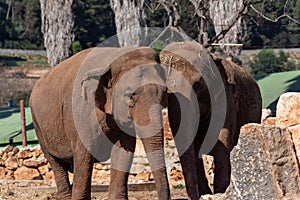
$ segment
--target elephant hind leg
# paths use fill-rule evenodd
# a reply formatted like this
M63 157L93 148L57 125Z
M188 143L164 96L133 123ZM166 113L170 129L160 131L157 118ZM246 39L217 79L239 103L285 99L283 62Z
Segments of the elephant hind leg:
M45 153L45 156L49 162L53 170L57 187L57 198L61 200L71 200L72 190L69 180L68 175L68 171L69 165L58 159L54 157L47 153Z
M71 186L68 177L68 173L67 173L69 166L69 165L62 161L56 158L48 153L47 149L43 148L43 145L41 145L42 151L43 149L44 154L51 166L53 170L57 187L57 198L61 200L67 200L71 199ZM36 119L33 109L31 109L33 122L38 139L41 144L44 144L44 139L42 136L42 132Z
M215 146L214 147L210 154L214 157L215 168L214 181L214 192L217 193L224 193L229 185L230 183L231 166L230 165L230 153L231 149L230 149L226 146L219 140ZM225 133L230 132L226 129L221 129L221 134L227 132Z

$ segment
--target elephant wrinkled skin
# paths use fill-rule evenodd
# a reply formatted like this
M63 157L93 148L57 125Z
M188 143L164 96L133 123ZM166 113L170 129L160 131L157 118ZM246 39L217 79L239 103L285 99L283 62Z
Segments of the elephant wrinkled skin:
M135 147L135 135L132 135L136 132L142 140L152 171L156 185L159 199L170 199L170 195L163 153L162 115L161 111L163 102L166 97L166 87L161 83L165 82L164 74L161 70L156 52L150 48L144 47L140 48L96 48L85 50L59 64L37 82L31 94L30 103L34 125L40 145L53 169L58 192L58 199L91 199L91 179L93 164L98 160L104 161L111 155L111 181L108 195L110 199L127 199L127 181ZM108 145L96 139L104 135L112 142ZM95 114L97 124L88 125L92 113ZM91 90L89 82L96 79L97 83L95 91ZM84 110L89 102L94 102L91 113ZM73 182L71 186L68 177L68 170L74 173ZM88 71L81 72L83 66L92 68ZM98 126L103 135L99 134L94 133ZM135 132L128 134L121 130L127 129ZM151 83L151 79L157 79L156 83ZM125 76L130 71L131 76ZM114 91L117 87L119 83L118 90ZM124 82L118 83L121 79ZM106 145L111 149L106 149ZM132 85L137 87L133 89Z
M258 86L252 76L246 70L235 64L212 54L210 56L201 45L195 42L185 42L183 43L174 43L167 46L161 51L160 55L161 63L169 68L167 76L168 100L169 123L174 136L175 142L177 147L182 147L182 140L175 139L177 134L181 134L179 130L181 120L180 101L177 97L184 96L173 90L175 85L179 86L181 80L171 71L179 71L182 76L191 84L196 95L200 112L199 125L190 145L184 152L177 148L179 153L185 179L188 194L191 199L199 199L200 195L211 193L206 179L201 155L198 155L201 147L206 138L210 139L210 135L206 135L210 124L216 123L218 119L212 119L212 102L218 103L218 99L222 93L226 93L224 108L219 110L220 116L223 111L225 113L224 124L219 130L216 141L214 142L210 152L207 153L214 156L215 165L214 188L214 193L221 193L225 191L229 184L230 180L230 152L237 143L241 125L248 123L260 123L262 102L260 92ZM213 68L218 69L224 86L220 87L214 82L208 79L204 80L203 76L210 77L216 77ZM215 93L211 94L208 88L208 84L217 89ZM191 127L185 127L184 131L186 135L190 134ZM173 82L173 85L169 85L168 82Z

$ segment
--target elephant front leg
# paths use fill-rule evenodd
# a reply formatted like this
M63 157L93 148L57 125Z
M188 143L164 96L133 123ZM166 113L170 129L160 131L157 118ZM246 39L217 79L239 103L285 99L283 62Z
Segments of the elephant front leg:
M196 155L194 151L193 145L192 145L184 152L179 152L180 156L180 160L182 167L187 191L188 195L191 200L198 200L200 197L199 188L198 190L199 185L197 177L196 159Z
M127 186L128 178L133 158L135 146L135 138L133 137L127 137L127 139L122 139L115 143L115 144L112 149L111 154L110 184L109 189L109 194L108 192L109 199L128 199L128 191Z
M73 178L72 195L72 200L87 200L91 199L91 182L92 172L94 160L92 156L86 151L81 149L81 153L76 154L74 157L74 174Z

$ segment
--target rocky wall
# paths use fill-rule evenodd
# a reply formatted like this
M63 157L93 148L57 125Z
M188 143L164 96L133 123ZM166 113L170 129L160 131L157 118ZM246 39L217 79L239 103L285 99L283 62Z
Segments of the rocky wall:
M51 167L41 150L39 146L31 148L19 148L10 146L6 146L3 150L0 151L0 179L5 180L54 180L53 172ZM134 158L129 177L129 183L142 183L154 181L153 179L146 155L143 149L142 142L138 139ZM172 186L184 185L184 182L182 172L174 142L175 141L166 139L165 148L166 163L170 182ZM110 174L110 160L106 161L106 162L94 164L92 179L93 184L109 184ZM55 184L54 181L50 182L40 182L43 184ZM69 173L70 180L72 181L73 175Z

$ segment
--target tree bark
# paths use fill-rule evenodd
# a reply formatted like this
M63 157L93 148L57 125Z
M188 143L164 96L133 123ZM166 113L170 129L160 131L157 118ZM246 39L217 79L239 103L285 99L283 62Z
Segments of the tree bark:
M146 32L146 25L145 20L146 18L144 10L144 0L110 0L111 7L115 14L115 21L118 37L120 47L133 46L139 46L143 37Z
M199 33L198 37L199 43L205 46L207 45L209 40L208 35L207 25L209 18L209 0L190 0L190 1L193 5L195 9L195 13L200 17L200 22Z
M71 55L71 47L73 40L73 32L72 32L74 24L74 20L71 8L73 0L40 0L41 8L42 30L43 35L44 33L44 45L47 51L48 62L52 66L54 66L67 58Z
M210 0L210 8L209 6L210 17L213 22L215 31L217 36L224 32L224 30L230 29L225 33L223 38L219 41L221 44L220 48L224 51L226 55L230 57L238 55L241 49L241 46L237 46L238 43L243 43L246 33L246 25L242 19L242 13L239 13L241 9L245 12L248 10L245 8L247 1L241 0ZM238 17L236 16L238 13Z

